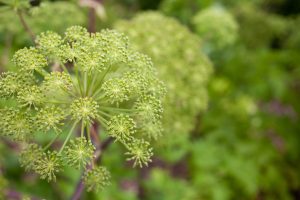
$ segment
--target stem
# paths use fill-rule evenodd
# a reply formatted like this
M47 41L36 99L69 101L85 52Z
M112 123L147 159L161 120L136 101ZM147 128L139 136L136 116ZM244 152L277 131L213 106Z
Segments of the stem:
M88 31L91 33L95 33L96 31L96 24L97 20L96 11L94 7L92 7L89 9L88 18ZM103 3L102 0L93 0L93 1L98 3L101 4Z
M79 74L79 72L77 68L77 67L74 66L75 70L76 77L78 85L79 90L82 97L83 97L83 92L81 86Z
M91 97L96 97L96 95L97 95L100 90L101 92L101 87L100 87L102 83L104 80L104 79L109 71L110 71L111 67L111 65L109 65L109 66L104 73L101 78L99 82L96 83L95 90L93 92L93 96Z
M138 184L138 199L143 200L141 199L145 199L145 190L143 186L143 179L145 179L145 177L147 174L149 169L147 168L141 168L140 170L139 168L137 180Z
M89 10L88 17L89 15L88 20L88 31L91 33L95 33L96 31L96 13L94 8L90 8Z
M42 101L42 100L40 101L44 103L55 104L70 104L70 102L66 102L54 101Z
M107 117L111 117L111 115L103 111L99 110L98 112L101 114L102 114Z
M101 145L100 143L100 139L98 133L99 128L97 123L94 123L91 127L90 132L92 139L93 142L94 140L95 146L99 146Z
M99 119L98 119L102 124L103 126L107 127L108 122L105 118L100 115L99 114Z
M105 97L106 97L105 94L101 94L102 89L103 88L98 88L100 89L96 90L94 94L93 93L93 97L97 100L100 100ZM98 96L100 93L101 95L102 96Z
M84 72L84 93L86 97L87 95L88 91L87 93L88 83L88 77L87 72Z
M84 137L84 126L85 128L84 123L82 119L81 130L81 137Z
M80 180L77 184L76 188L71 198L71 200L79 200L84 189L84 185L82 180Z
M23 27L25 30L29 35L30 36L32 41L33 41L34 44L35 41L35 36L34 34L26 22L24 18L23 14L21 10L17 10L17 14Z
M98 75L97 71L95 74L93 74L92 82L91 83L88 91L88 95L91 96L94 85L98 76Z
M90 8L89 12L88 25L88 30L91 34L92 33L96 32L96 13L94 8ZM77 185L73 194L71 198L71 200L79 200L81 196L84 189L84 185L82 177L77 184ZM87 134L88 138L92 140L92 142L96 142L97 144L97 148L100 148L100 152L102 148L100 141L99 136L99 135L95 129L93 129L94 132L91 134L90 128L91 127L87 126ZM101 154L97 154L98 151L96 150L94 159L93 160L90 165L88 165L86 170L90 170L94 167L93 166L92 164L96 162L99 158ZM85 94L88 95L92 91L94 84L94 80L92 80L92 85L91 87L90 85L89 91L86 87ZM93 1L97 1L102 4L102 0L95 0ZM98 140L97 141L94 137L96 136L98 136ZM77 77L78 79L78 75L77 73ZM92 137L90 136L92 135L93 137ZM83 171L82 174L84 173Z
M56 134L56 135L43 149L43 151L47 150L54 142L59 136L59 134Z
M65 73L68 73L68 70L66 66L62 63L60 63L60 66Z
M1 66L6 66L8 64L9 60L9 53L11 49L12 45L12 40L13 36L10 34L6 34L5 37L5 43L4 47L5 47L2 54L0 62L0 72L0 74L2 70L5 70L1 68Z
M116 111L127 112L125 111L130 112L136 112L140 110L138 109L133 109L119 108L113 107L101 106L101 109L111 111L115 110Z
M76 120L73 125L72 126L72 127L69 132L61 148L59 152L60 155L63 150L65 146L69 140L71 135L72 135L74 129L75 129L77 122Z
M99 136L99 134L97 134L96 125L94 124L92 128L93 129L91 132L95 131L93 132L95 133L91 133L92 137L93 138L91 138L94 143L97 144L96 150L94 154L95 156L92 162L87 166L86 170L92 170L93 168L93 163L99 163L101 160L101 156L104 150L105 151L107 149L112 142L113 140L114 139L110 137L106 139L103 143L100 143ZM71 196L70 200L79 200L81 196L84 189L84 185L82 177L77 184L77 185L72 196ZM84 173L85 172L82 172L82 176ZM99 126L97 129L99 130Z
M48 74L49 76L49 73L43 69L39 70L37 70L35 71L41 75L41 76L46 77Z
M94 163L102 161L101 160L101 156L104 150L105 150L109 147L113 140L113 138L109 137L101 144L99 149L95 151L95 157L93 161ZM81 196L84 189L84 185L82 177L79 182L78 182L74 192L70 200L79 200ZM89 165L86 170L92 170L92 165Z

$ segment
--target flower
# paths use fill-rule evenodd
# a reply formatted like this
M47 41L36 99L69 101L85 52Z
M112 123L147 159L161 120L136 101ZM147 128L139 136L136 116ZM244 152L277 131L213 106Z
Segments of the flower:
M33 48L23 48L15 53L13 57L13 61L18 68L19 66L21 70L25 72L31 72L38 71L42 69L46 66L47 66L47 61L46 59L37 49Z
M96 148L92 145L91 141L86 140L86 138L82 137L80 137L73 140L72 139L66 148L65 153L65 154L68 165L76 167L78 169L80 169L82 167L86 167L87 164L92 160L95 149Z
M56 174L61 171L63 166L70 166L78 169L90 166L95 150L91 140L95 135L91 130L91 126L98 123L103 131L103 137L112 137L126 147L131 159L135 160L135 165L143 165L151 160L152 151L146 139L150 139L145 133L144 123L152 122L151 136L156 134L152 131L159 130L162 111L161 101L165 93L164 84L159 80L150 58L130 48L128 39L125 35L113 30L103 30L98 33L89 34L85 28L74 26L67 29L64 36L54 32L46 32L39 35L36 40L36 47L25 48L17 52L13 59L19 70L14 73L10 72L1 76L0 85L4 87L0 89L0 97L15 102L14 108L8 108L4 109L5 114L0 113L0 131L15 139L34 142L22 155L22 164L26 169L35 171L41 178L49 181L56 180ZM87 172L86 181L89 190L102 187L106 183L94 183L93 181L108 179L108 171L95 166L94 170ZM49 132L53 129L56 133L45 147L35 146L34 135L43 132ZM77 137L74 133L80 123L81 136ZM62 146L53 145L59 139L63 139ZM49 72L54 64L57 71ZM66 132L61 131L64 124L64 129L70 129ZM103 179L97 176L103 174ZM34 155L38 155L35 160Z
M82 98L80 98L75 100L70 106L72 118L77 121L81 121L80 120L84 121L85 124L91 124L92 121L97 118L99 106L96 101L95 102L92 98L86 97Z
M151 158L153 154L152 150L153 149L149 147L150 145L150 143L146 141L142 140L140 140L134 139L131 144L129 144L127 148L128 148L129 152L124 153L130 157L126 159L129 161L133 160L134 162L133 167L134 165L134 167L138 165L141 167L144 165L148 166L148 163L152 161Z
M238 34L238 25L234 18L230 13L223 9L214 7L212 7L203 10L197 13L194 18L193 21L196 31L199 35L205 42L206 44L211 46L212 49L219 50L224 48L232 44L236 41Z
M36 122L38 125L38 129L46 132L52 129L56 132L60 132L61 131L60 126L62 126L63 125L62 120L66 119L65 118L65 115L62 109L58 107L52 106L45 106L47 107L40 109L35 117Z
M36 144L28 144L22 151L20 155L20 160L19 158L22 167L24 167L26 171L28 171L34 169L36 166L37 161L41 159L43 155L43 151L41 147Z
M116 139L118 141L122 141L120 142L125 143L133 138L133 134L135 133L135 123L133 119L128 116L123 114L119 114L119 115L112 117L108 124L108 131L109 135Z
M92 191L92 190L96 191L100 191L101 190L105 187L109 185L110 185L110 179L111 177L109 172L105 167L101 166L97 166L97 167L91 170L89 170L84 174L83 179L84 183L87 188L87 191Z
M48 151L48 152L42 154L42 157L36 161L35 165L33 169L36 173L40 175L41 179L46 179L48 182L54 180L52 181L56 181L56 174L61 171L62 163L61 156L55 151L51 151L53 152Z

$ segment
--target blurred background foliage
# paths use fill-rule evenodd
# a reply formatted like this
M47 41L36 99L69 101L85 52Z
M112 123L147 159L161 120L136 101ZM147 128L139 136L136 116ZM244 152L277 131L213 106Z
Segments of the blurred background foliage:
M119 156L121 147L116 144L109 147L103 156L102 162L112 170L112 185L99 193L85 193L82 199L100 199L133 200L138 199L161 200L232 200L236 199L253 200L287 200L300 199L300 128L299 124L300 102L300 1L296 0L131 0L101 0L94 8L98 10L96 31L105 28L117 28L127 33L135 48L150 55L161 76L165 81L169 91L165 104L166 109L163 127L166 135L158 141L153 161L148 168L134 169ZM57 183L47 183L38 179L35 175L26 173L19 166L18 157L19 145L1 137L0 150L0 199L21 199L26 197L62 200L67 199L72 193L79 178L78 172L66 170L63 177L59 177ZM48 30L61 33L70 25L80 25L88 27L90 10L84 0L56 1L22 0L25 19L35 34ZM32 44L30 37L23 29L13 6L6 6L7 0L0 0L0 72L15 68L10 61L14 51ZM212 9L210 15L216 15L216 18L206 16ZM48 140L46 136L40 140ZM6 106L0 103L0 107Z

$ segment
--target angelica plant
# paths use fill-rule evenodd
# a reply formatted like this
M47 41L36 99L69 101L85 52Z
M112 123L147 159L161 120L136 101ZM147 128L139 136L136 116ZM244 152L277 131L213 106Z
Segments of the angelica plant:
M22 143L24 147L20 157L21 165L28 171L33 171L48 181L55 181L58 173L63 171L64 166L69 166L84 171L82 179L87 186L87 190L99 190L109 184L110 175L109 170L102 166L96 166L96 160L99 155L97 143L91 129L94 124L98 124L106 138L113 138L125 147L127 160L132 162L134 166L147 166L153 154L151 145L148 136L155 130L159 130L162 111L161 99L163 98L165 90L163 83L158 79L150 58L131 49L127 37L121 33L113 30L106 30L93 34L88 33L84 27L74 26L67 29L64 36L48 31L36 36L36 46L22 49L15 53L13 60L18 69L17 71L2 73L0 81L0 96L3 100L14 102L12 106L1 110L0 130L1 134ZM41 134L49 134L53 139L46 144L37 143L34 137ZM51 71L53 65L59 66L59 71ZM59 139L63 138L62 144ZM76 134L78 128L80 133Z
M184 143L188 137L188 133L192 130L195 123L195 118L197 114L205 109L207 105L207 99L206 86L212 71L212 67L210 62L206 56L201 51L201 42L199 38L176 20L156 12L148 12L139 14L130 21L121 20L114 26L118 29L127 33L131 40L134 48L151 56L157 68L159 76L166 84L168 93L164 102L164 112L162 125L156 126L149 126L148 132L153 139L159 137L157 128L164 127L165 132L164 137L166 137L159 142L165 149L159 153L163 154L166 150L166 145L172 153L175 147L177 152L182 152L184 148L178 148L178 145Z
M220 50L224 48L233 44L237 40L238 34L238 25L232 14L221 8L217 7L211 7L197 13L193 19L193 23L196 31L199 36L204 40L207 51Z

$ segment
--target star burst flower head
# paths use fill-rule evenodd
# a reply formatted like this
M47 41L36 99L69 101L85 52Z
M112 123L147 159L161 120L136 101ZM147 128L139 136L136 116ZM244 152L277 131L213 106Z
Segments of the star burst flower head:
M110 180L111 176L109 172L106 168L102 166L98 166L92 170L88 170L84 175L83 178L84 182L87 187L87 191L92 191L92 190L96 191L100 191L101 190L107 186L110 185Z
M86 167L88 163L92 160L95 149L95 148L92 143L85 138L83 137L79 137L75 139L70 141L70 142L66 148L65 153L67 161L70 166L73 166L79 169L82 167Z
M113 30L103 30L97 33L89 34L85 28L78 26L74 26L67 29L63 36L51 31L43 33L36 37L36 47L25 48L17 51L13 57L13 61L19 69L17 72L8 72L1 75L0 84L0 97L5 100L12 100L16 105L12 108L4 108L2 113L7 113L7 115L1 114L0 130L3 135L13 138L17 138L25 141L34 141L34 135L44 133L54 134L52 140L42 148L40 144L31 144L21 153L22 166L29 170L33 170L43 178L49 181L56 180L57 174L62 171L64 166L75 167L79 169L85 169L93 163L95 150L92 132L93 125L98 124L106 135L102 137L111 137L123 145L134 162L134 166L142 166L151 161L152 151L147 135L155 135L154 130L160 130L160 122L162 111L161 102L166 92L165 86L159 79L151 60L148 56L137 52L130 47L128 38L123 34ZM105 182L108 176L104 168L95 167L86 174L86 183L89 189L99 188L108 184L103 182L98 186L94 186L92 182L102 177ZM54 145L58 138L62 138L61 146ZM76 136L76 128L80 128L80 138ZM154 128L143 128L149 126L149 120ZM50 71L54 69L58 71Z

